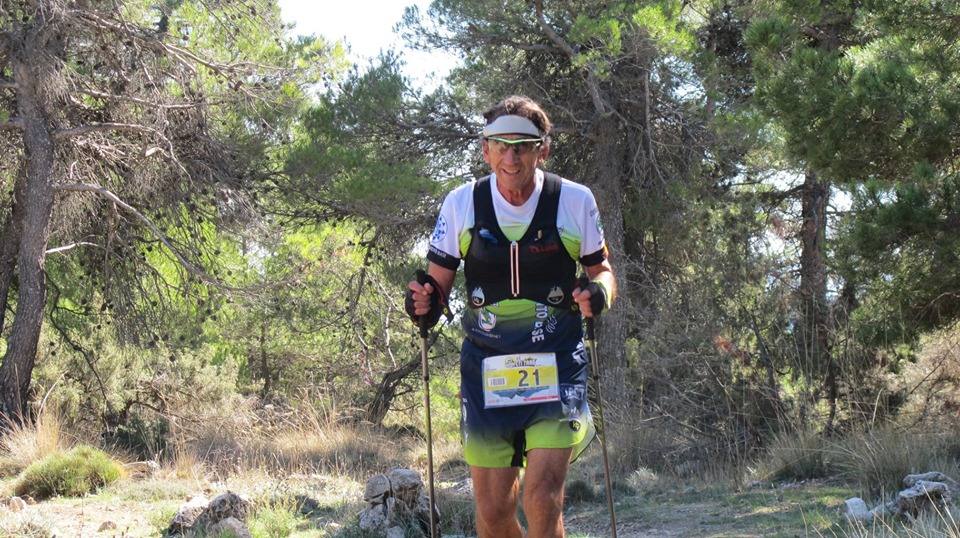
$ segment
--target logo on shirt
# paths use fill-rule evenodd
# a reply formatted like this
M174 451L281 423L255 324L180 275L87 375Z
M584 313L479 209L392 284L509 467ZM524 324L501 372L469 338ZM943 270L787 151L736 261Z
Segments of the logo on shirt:
M445 237L447 230L447 224L443 215L439 215L431 239L431 243L436 243L440 241Z
M474 306L478 307L483 305L485 301L485 297L482 288L478 286L471 292L471 302Z
M547 297L547 301L551 304L556 305L561 303L564 298L564 294L560 286L554 286L550 291Z
M497 321L496 316L492 313L486 310L482 310L478 318L478 324L481 329L488 332L495 328Z

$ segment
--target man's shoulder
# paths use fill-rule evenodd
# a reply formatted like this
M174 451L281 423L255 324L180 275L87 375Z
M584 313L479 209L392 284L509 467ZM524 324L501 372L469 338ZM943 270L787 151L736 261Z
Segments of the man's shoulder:
M579 205L593 203L594 196L590 188L582 184L562 177L561 192L561 203L567 203Z
M476 181L470 181L456 187L445 196L447 200L458 205L472 203L472 193Z

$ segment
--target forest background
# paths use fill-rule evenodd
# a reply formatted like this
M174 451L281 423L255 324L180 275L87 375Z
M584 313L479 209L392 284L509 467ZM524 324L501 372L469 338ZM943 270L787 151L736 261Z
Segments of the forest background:
M814 477L832 474L830 442L887 439L905 457L921 446L957 471L960 361L956 344L960 314L960 5L941 0L764 0L550 1L434 0L427 9L408 8L397 28L410 47L456 55L460 63L434 88L424 89L404 75L401 56L389 50L367 65L351 65L342 42L290 34L271 0L194 1L0 0L0 412L14 425L33 422L49 407L75 435L143 457L170 458L192 446L215 466L236 456L236 445L212 443L208 425L239 409L319 409L334 422L401 431L422 429L418 336L401 308L404 285L423 263L423 248L444 193L486 173L477 148L481 111L507 94L525 94L542 103L556 124L548 170L590 185L597 197L620 290L619 302L598 321L608 432L617 469L703 475L719 467L742 470L798 446L765 476ZM458 322L450 319L432 335L431 364L440 436L456 439ZM902 468L877 470L857 447L846 468L866 491L884 491ZM457 285L451 303L465 304Z

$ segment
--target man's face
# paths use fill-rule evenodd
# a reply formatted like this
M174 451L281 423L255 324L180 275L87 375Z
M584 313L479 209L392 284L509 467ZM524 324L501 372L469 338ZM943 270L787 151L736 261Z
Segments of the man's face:
M515 134L505 134L486 138L483 142L482 149L484 161L488 164L496 175L498 182L502 181L507 186L520 187L533 179L537 165L549 155L549 148L546 144L534 142L529 135ZM508 141L520 141L526 141L512 144Z

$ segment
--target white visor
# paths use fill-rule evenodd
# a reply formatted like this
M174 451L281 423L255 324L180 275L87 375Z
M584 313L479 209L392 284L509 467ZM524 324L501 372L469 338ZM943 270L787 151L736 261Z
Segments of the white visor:
M505 115L497 118L491 123L485 126L482 132L484 137L508 134L518 134L527 135L538 138L542 137L540 131L532 121L524 117L517 115Z

